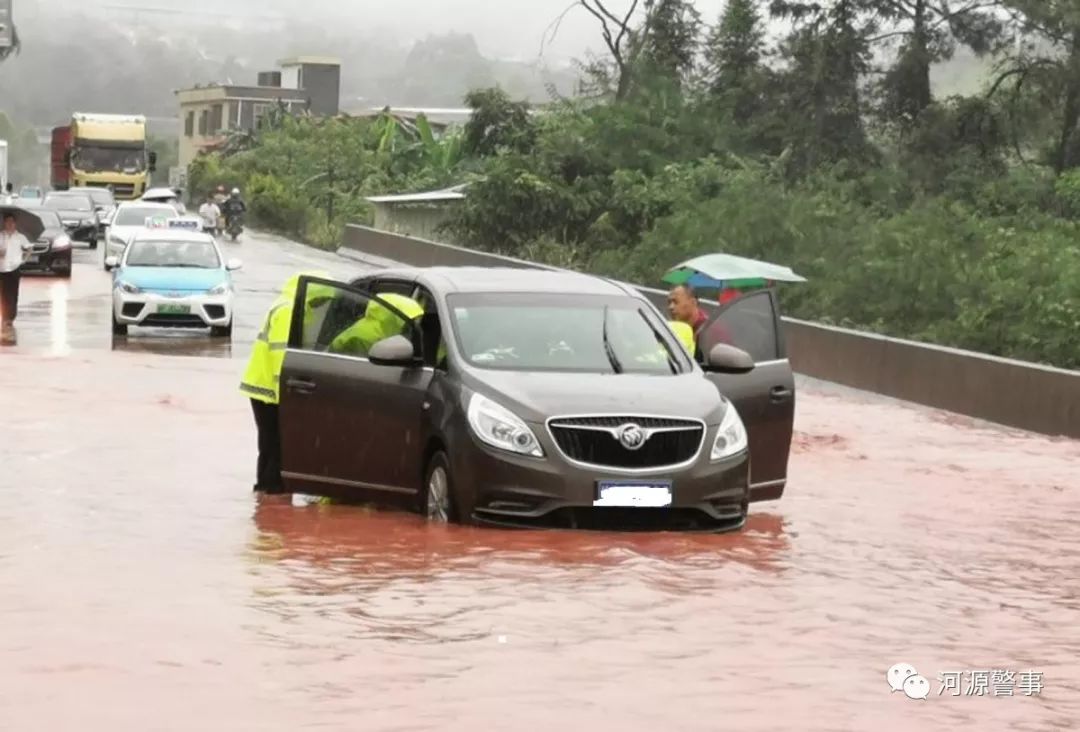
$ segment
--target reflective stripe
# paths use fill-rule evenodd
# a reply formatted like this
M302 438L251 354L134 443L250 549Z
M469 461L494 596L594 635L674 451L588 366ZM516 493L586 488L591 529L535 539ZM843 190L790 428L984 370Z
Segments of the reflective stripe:
M269 330L274 314L280 309L289 305L289 303L283 302L282 303L278 303L271 307L266 316L262 330L257 335L256 340L269 343Z
M269 397L275 399L278 397L274 390L258 386L244 382L241 382L240 386L240 390L249 393Z
M283 351L288 349L288 342L280 342L270 343L267 340L268 346L270 351Z

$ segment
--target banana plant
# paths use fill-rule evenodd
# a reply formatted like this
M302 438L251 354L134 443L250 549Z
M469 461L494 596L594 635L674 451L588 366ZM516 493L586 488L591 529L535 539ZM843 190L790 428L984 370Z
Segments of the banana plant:
M451 170L461 161L463 150L463 136L461 130L456 130L437 139L425 115L419 114L415 125L419 135L419 139L413 146L421 152L425 166L444 172Z

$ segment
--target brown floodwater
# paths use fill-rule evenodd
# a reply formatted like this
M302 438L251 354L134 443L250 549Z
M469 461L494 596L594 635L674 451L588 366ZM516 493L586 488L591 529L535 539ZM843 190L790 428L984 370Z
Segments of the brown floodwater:
M0 351L3 424L0 517L0 730L533 730L550 728L620 730L1071 730L1080 716L1080 571L1080 443L1013 431L815 382L801 381L788 494L779 502L755 506L745 531L722 536L505 531L429 526L417 517L344 506L294 507L288 499L253 497L254 437L248 404L236 391L239 360L95 346L58 348L43 328L53 310L19 320L20 344ZM1043 673L1038 695L939 696L939 672L998 668ZM932 682L930 698L919 702L889 691L885 671L898 662L910 663Z

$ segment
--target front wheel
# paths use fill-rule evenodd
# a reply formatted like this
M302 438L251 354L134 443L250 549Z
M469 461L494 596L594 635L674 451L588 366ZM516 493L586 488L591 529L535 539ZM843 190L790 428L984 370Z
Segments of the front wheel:
M93 250L98 248L97 247L98 243L96 239L92 239L89 243L89 248Z
M457 520L450 464L446 453L440 450L433 454L426 469L422 504L419 508L429 521L440 523L448 523Z
M233 323L231 320L226 326L211 326L211 337L218 337L222 338L231 337L233 327Z
M112 313L112 334L118 336L126 336L128 333L128 325L119 323L116 318L115 313Z

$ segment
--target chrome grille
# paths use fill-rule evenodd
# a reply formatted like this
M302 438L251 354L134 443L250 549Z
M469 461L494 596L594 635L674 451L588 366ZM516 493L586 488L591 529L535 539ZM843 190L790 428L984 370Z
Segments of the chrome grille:
M648 416L601 415L554 418L548 421L549 432L562 453L571 461L596 467L626 470L651 470L684 465L694 460L701 448L705 434L705 423L695 420ZM620 433L631 425L637 426L645 435L644 441L636 447L628 447L620 438Z

